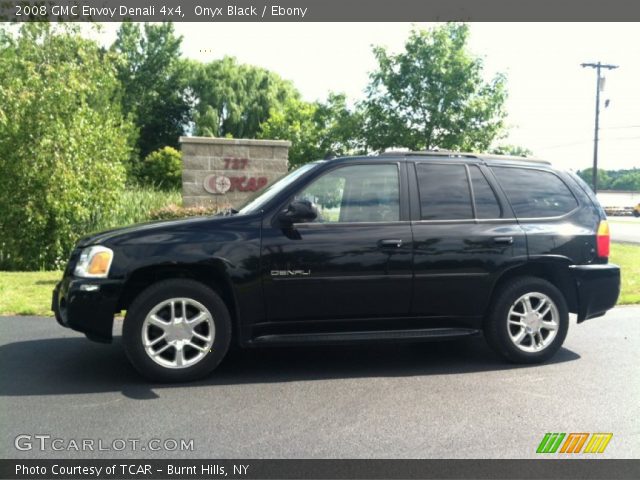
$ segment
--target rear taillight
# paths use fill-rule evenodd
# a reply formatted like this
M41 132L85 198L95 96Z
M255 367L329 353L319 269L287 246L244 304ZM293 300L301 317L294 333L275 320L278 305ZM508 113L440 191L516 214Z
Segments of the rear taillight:
M601 258L605 258L609 257L610 251L610 232L608 223L605 219L599 222L596 239L597 249L597 256Z

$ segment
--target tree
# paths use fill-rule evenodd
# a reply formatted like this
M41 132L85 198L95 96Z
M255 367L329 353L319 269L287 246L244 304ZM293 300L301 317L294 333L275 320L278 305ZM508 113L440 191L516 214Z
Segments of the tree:
M289 165L293 167L315 160L322 159L332 155L344 155L360 153L364 151L361 129L362 122L361 112L348 108L344 94L330 94L326 102L319 102L309 103L296 98L289 99L282 108L272 110L269 118L261 127L260 138L282 139L291 141L292 145L289 151Z
M182 37L176 36L172 23L152 24L144 24L142 28L138 23L124 22L118 31L116 40L110 49L118 54L118 78L123 87L122 110L127 115L131 115L139 130L138 147L140 159L145 158L149 153L165 146L178 147L180 137L191 120L191 99L188 88L188 70L185 62L180 57Z
M624 190L640 192L640 171L636 170L637 171L628 171L624 173L619 177L612 181L610 188L614 190Z
M270 112L283 109L286 104L300 98L299 93L290 82L284 80L276 74L262 68L249 65L238 64L231 56L202 65L191 62L191 85L196 100L195 135L243 138L256 138L261 130L261 125L269 119Z
M47 23L29 23L21 26L18 34L11 34L8 28L0 27L0 187L0 268L15 269L58 268L63 265L79 236L88 232L99 216L107 214L117 204L125 179L125 163L131 154L134 132L134 126L124 119L119 107L119 89L113 56L103 51L95 42L81 38L76 27L67 25L57 26Z
M277 109L272 109L269 119L263 123L259 138L283 140L288 140L292 142L288 155L289 167L295 167L313 160L323 159L325 153L320 148L320 137L315 120L316 113L318 109L317 104L306 102L299 99L291 98L284 105Z
M489 153L500 155L504 155L525 157L529 157L533 155L533 152L527 148L515 145L500 145L490 149Z
M347 100L345 94L330 93L326 101L317 103L316 124L320 132L320 150L326 154L345 155L363 154L367 149L364 138L363 125L364 119L362 110L357 107L351 109L347 104Z
M467 51L468 27L463 24L449 24L429 30L413 30L406 42L404 51L395 55L380 47L373 48L379 67L371 74L364 104L366 115L365 135L369 148L380 151L390 147L405 147L412 150L439 149L486 151L503 129L504 103L506 98L505 77L499 73L489 82L483 81L482 60L473 56Z
M607 171L602 169L598 169L597 177L598 185L598 189L607 189L611 188L611 184L612 180ZM593 173L593 168L588 168L581 171L576 172L588 185L592 187L593 179L592 177Z

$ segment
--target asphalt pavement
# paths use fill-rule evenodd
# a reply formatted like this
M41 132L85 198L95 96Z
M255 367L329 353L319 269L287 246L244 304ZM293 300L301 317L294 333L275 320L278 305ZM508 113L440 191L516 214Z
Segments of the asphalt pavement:
M571 326L566 343L550 363L539 366L517 366L506 364L490 351L481 337L449 342L415 344L271 349L233 352L208 379L191 384L171 385L147 384L128 363L118 337L113 345L96 344L69 330L59 327L53 319L34 317L0 317L0 423L2 427L0 457L7 458L421 458L534 458L536 448L546 432L610 432L614 435L602 458L639 458L640 449L640 307L618 307L604 317ZM93 441L93 449L82 451L83 440ZM150 451L163 446L173 451Z

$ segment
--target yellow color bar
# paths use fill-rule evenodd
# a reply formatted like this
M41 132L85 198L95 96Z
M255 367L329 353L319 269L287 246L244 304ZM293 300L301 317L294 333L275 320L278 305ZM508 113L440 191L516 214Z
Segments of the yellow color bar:
M594 433L591 438L584 451L584 453L603 453L611 439L613 435L612 433Z

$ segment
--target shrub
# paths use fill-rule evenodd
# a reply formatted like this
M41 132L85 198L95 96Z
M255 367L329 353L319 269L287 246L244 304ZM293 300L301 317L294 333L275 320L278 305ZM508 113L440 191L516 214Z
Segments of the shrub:
M169 205L160 209L151 212L149 216L151 220L167 220L184 218L189 217L214 215L222 210L213 206L204 206L182 207L175 205Z
M181 153L173 148L167 146L151 153L145 158L140 167L139 179L146 185L152 185L161 189L178 189L181 187L182 167L182 160Z
M104 52L96 42L80 38L77 27L67 25L57 26L46 23L30 23L22 26L15 36L7 27L0 27L0 212L0 269L43 269L60 268L79 236L88 231L94 223L96 217L117 207L125 180L125 163L131 154L134 134L132 124L125 120L114 98L120 94L112 56Z
M157 190L151 187L138 187L128 189L122 192L118 204L112 209L108 211L103 211L94 217L94 222L90 227L87 233L100 231L134 224L154 220L152 213L168 206L181 203L181 194L178 190L168 191Z

